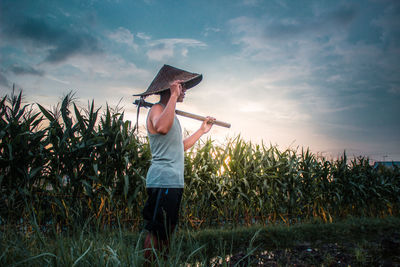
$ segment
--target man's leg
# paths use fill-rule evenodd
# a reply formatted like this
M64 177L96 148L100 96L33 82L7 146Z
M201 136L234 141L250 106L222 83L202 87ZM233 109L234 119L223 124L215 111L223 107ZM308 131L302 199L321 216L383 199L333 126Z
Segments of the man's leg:
M145 239L144 244L144 256L147 264L151 265L151 263L153 263L155 259L154 254L154 252L158 250L158 240L156 236L150 232L148 232Z
M156 223L154 221L154 216L157 212L157 206L156 208L157 199L159 195L160 188L147 188L147 192L148 198L143 209L143 217L146 223L145 228L148 232L145 238L144 243L144 257L146 261L146 266L151 266L154 261L155 261L155 257L154 253L159 249L159 244L157 236L155 227Z
M148 222L145 227L149 232L146 237L144 247L146 249L145 254L145 258L149 260L154 260L154 253L153 249L162 253L165 260L169 252L171 237L179 220L179 209L183 191L183 188L158 188L156 189L151 189L147 191L149 196L143 212L145 218Z
M162 243L164 250L164 255L168 255L170 248L172 239L172 235L174 234L176 226L179 222L179 211L183 192L183 188L171 188L165 191L166 201L163 205L164 215L165 215L164 220L164 229L165 231L163 236Z

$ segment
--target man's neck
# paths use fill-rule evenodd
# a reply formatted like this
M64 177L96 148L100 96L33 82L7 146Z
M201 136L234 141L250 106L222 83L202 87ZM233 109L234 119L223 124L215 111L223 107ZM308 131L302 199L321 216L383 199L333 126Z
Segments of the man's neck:
M159 102L165 105L167 105L170 97L170 94L164 93L166 94L161 94L160 99L160 101Z

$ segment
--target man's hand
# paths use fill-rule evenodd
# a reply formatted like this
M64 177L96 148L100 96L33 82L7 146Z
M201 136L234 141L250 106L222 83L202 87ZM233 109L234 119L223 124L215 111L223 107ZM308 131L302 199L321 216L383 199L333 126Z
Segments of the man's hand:
M214 122L215 122L216 119L212 117L207 116L206 119L207 120L204 120L200 128L203 133L204 134L209 132L212 127Z
M179 97L181 95L183 88L181 84L184 81L180 80L176 80L174 81L170 84L170 88L171 96L174 96Z
M199 129L193 134L185 139L183 142L184 144L184 149L185 151L193 146L202 135L209 132L213 125L213 123L216 119L208 116L203 122Z

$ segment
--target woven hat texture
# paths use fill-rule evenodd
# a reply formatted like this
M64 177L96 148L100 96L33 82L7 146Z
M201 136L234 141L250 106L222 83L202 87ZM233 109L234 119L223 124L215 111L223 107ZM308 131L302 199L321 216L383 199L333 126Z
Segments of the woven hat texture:
M134 96L146 96L162 92L169 89L170 83L176 80L183 80L183 83L186 89L190 89L200 83L202 79L202 75L195 73L191 73L187 71L173 67L169 65L164 65L159 71L151 83L147 90L143 93L139 94L135 94Z

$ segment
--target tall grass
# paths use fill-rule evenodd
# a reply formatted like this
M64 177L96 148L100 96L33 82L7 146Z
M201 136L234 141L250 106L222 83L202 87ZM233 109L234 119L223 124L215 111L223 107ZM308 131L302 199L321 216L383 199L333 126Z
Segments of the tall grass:
M284 266L297 264L281 253L302 247L301 252L306 254L308 260L306 266L339 265L359 265L382 266L381 259L387 260L391 257L398 263L399 226L400 218L389 217L384 219L349 219L329 224L318 222L300 224L289 227L282 225L240 227L233 229L204 229L200 231L191 231L187 229L181 229L173 238L168 259L158 252L153 266L256 266L267 258L263 254L268 253L275 256L276 262L268 262L273 266ZM13 231L0 232L0 266L144 266L143 235L119 229L108 231L96 231L88 227L84 227L78 231L47 235L41 238L37 236ZM311 248L321 248L320 253L321 257L313 259L310 253ZM325 263L329 255L337 261L331 260L330 264ZM346 252L346 258L341 258L339 252ZM324 245L333 246L333 249L323 249ZM363 248L370 246L370 250Z
M86 223L99 228L124 226L133 229L139 229L142 222L141 210L146 199L145 186L145 175L150 163L151 155L147 139L136 135L129 121L124 120L124 113L106 106L103 111L95 107L94 102L88 104L88 108L80 108L76 104L72 93L67 94L60 103L51 109L38 104L22 105L22 93L16 94L2 97L0 103L0 224L4 227L22 227L26 230L35 227L47 230L54 226L57 231L70 228L79 228ZM327 222L350 216L382 217L399 214L400 194L400 168L372 168L368 158L362 157L348 159L345 153L340 157L332 160L315 156L308 148L279 150L276 146L251 143L238 136L227 140L225 144L218 144L210 139L198 144L185 154L185 187L182 208L182 224L194 229L213 226L264 224L282 222L287 224L319 218Z

